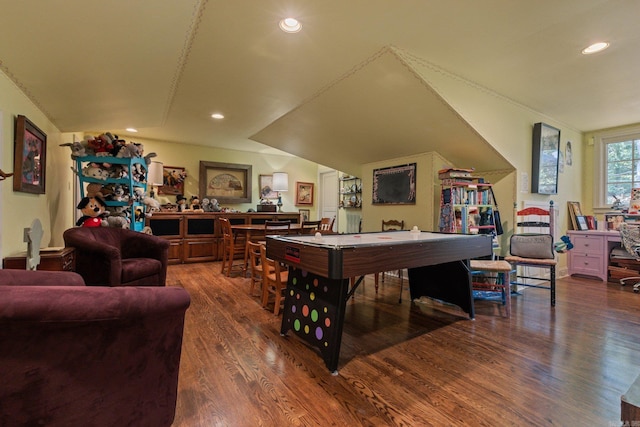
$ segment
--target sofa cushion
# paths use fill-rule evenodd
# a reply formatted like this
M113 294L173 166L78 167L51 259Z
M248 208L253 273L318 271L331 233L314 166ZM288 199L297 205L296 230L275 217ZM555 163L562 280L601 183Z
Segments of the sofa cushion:
M16 286L86 286L83 277L76 273L65 271L53 271L5 269L0 269L0 286L5 286L9 285Z
M134 282L143 278L154 276L158 276L162 268L162 264L159 260L148 258L134 258L130 259L122 259L122 283ZM160 285L157 282L156 285Z

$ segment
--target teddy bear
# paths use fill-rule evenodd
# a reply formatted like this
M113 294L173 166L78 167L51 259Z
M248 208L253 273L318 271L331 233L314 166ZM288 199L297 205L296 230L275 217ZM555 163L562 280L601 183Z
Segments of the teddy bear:
M91 227L98 227L103 226L103 222L106 215L106 204L102 198L96 195L92 197L83 197L77 207L84 215L76 221L76 226Z

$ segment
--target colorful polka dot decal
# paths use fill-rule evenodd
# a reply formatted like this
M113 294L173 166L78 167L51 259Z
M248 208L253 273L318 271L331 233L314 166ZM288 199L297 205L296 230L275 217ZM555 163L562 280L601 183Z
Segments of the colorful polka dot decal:
M286 294L287 304L290 309L286 311L284 320L295 333L311 344L324 350L332 347L332 340L336 339L336 333L335 329L337 312L340 299L345 297L343 286L340 280L333 280L321 277L298 268L290 268L290 279Z

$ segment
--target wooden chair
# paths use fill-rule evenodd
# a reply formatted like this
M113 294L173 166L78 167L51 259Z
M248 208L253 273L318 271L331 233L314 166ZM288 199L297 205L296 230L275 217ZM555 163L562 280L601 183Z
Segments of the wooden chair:
M333 230L335 219L335 215L333 218L323 217L320 221L319 231L323 234L330 234L334 232Z
M510 240L510 255L505 257L505 261L509 262L517 271L511 284L518 287L529 287L546 289L550 291L550 305L555 307L556 293L556 263L553 238L554 224L554 210L553 201L550 201L548 210L537 207L529 207L522 210L517 210L517 205L514 203L515 231ZM533 276L532 268L548 270L549 277L538 274Z
M263 267L262 292L262 305L265 309L268 305L270 293L274 295L274 315L279 315L281 305L283 302L283 293L286 288L288 277L288 272L280 263L266 257L266 245L260 245L261 262Z
M382 220L382 224L381 231L397 231L404 230L404 220ZM403 302L402 301L403 281L403 271L401 268L397 273L400 280L400 290L399 303ZM375 281L375 288L377 294L379 286L379 281L380 274L382 278L382 282L384 282L385 272L380 273L375 273L374 279Z
M303 221L301 225L301 234L315 234L317 230L318 231L320 230L321 220L316 220L318 221Z
M263 273L263 265L261 259L260 247L265 244L247 241L249 257L250 277L250 287L249 294L253 297L256 285L258 285L260 289L260 295L262 301ZM269 269L269 273L273 272L273 269Z
M229 277L233 271L239 271L243 274L245 269L244 258L246 247L246 243L243 238L238 238L233 232L228 218L219 218L223 237L223 252L221 273ZM236 261L236 257L241 259Z
M291 221L289 220L278 221L272 220L266 220L265 223L265 236L270 235L286 235L290 234L291 228Z
M502 292L501 301L505 308L505 314L508 319L511 315L511 291L510 274L513 269L509 262L502 260L470 260L470 269L472 273L472 282L473 290L480 291L498 291Z

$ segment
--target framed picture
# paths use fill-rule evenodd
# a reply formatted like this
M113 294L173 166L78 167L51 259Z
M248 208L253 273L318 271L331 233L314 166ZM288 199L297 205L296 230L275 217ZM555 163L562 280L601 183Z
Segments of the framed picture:
M373 169L373 185L372 204L416 204L416 163L403 165L377 169Z
M578 227L577 218L578 216L582 216L581 208L579 202L574 202L570 201L566 203L568 204L569 216L570 217L572 226L574 230L580 230Z
M24 116L18 115L15 122L14 165L13 186L13 190L23 192L38 194L45 194L46 169L46 149L47 135Z
M586 217L584 216L577 216L576 221L577 219L578 230L582 231L586 230L590 230L589 229Z
M309 221L310 217L310 209L299 209L300 217L302 222L306 222Z
M296 200L295 205L313 205L313 198L314 184L305 182L296 182Z
M557 194L560 152L560 129L548 125L544 123L536 123L533 128L532 155L532 172L531 189L532 193L547 194Z
M220 203L251 203L251 188L252 166L248 165L200 161L199 172L199 196L202 198L216 199Z
M272 191L273 185L273 175L259 175L259 179L260 199L274 199L278 197L277 192Z
M158 188L158 194L175 195L184 194L184 182L187 176L186 169L183 167L163 166L163 185Z

